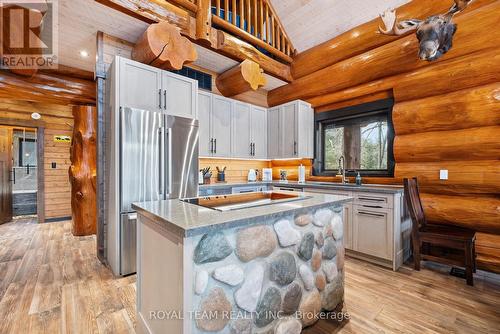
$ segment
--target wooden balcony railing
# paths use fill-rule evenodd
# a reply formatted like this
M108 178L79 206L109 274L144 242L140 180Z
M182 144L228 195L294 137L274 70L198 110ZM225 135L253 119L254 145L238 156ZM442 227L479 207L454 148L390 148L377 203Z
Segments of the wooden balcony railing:
M267 0L211 0L212 12L212 23L249 42L282 60L288 62L292 61L291 57L294 52L293 46L273 8Z
M212 24L227 31L237 37L250 43L258 48L263 52L271 55L280 60L290 63L292 62L292 56L295 51L293 45L285 31L281 22L268 0L167 0L194 13L195 14L201 2L205 1L210 2L210 7L212 15Z

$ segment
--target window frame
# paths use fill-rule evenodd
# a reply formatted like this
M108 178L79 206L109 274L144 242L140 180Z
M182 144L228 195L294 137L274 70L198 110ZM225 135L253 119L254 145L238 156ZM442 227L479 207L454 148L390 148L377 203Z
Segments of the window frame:
M394 177L394 172L395 164L393 148L395 133L393 125L392 114L394 99L390 98L376 101L320 113L315 113L314 125L316 130L314 131L315 137L315 155L313 165L313 175L318 176L336 176L338 172L325 169L325 154L324 150L325 144L324 142L325 138L324 133L327 126L333 123L341 121L353 120L359 118L364 118L372 116L383 115L387 115L387 169L381 170L376 170L360 169L358 170L346 169L346 176L356 176L359 170L361 176L380 177Z

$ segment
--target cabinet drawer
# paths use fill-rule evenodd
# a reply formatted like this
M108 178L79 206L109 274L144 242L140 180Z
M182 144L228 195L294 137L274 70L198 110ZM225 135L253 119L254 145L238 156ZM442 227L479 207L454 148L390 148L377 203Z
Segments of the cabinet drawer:
M304 191L306 192L317 193L328 194L345 196L352 197L352 193L348 191L324 189L316 188L305 188Z
M354 192L354 204L362 206L368 208L393 208L393 196L389 195L360 192Z
M392 210L386 209L371 209L355 205L353 208L353 249L356 251L373 256L385 259L392 260L393 235L392 219L391 214Z

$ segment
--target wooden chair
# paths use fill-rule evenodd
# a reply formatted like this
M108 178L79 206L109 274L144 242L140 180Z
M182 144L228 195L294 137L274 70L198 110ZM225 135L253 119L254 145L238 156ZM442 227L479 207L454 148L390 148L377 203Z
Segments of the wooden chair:
M476 270L475 251L475 232L471 230L449 225L431 224L427 224L419 193L417 178L411 179L404 179L404 190L406 201L412 221L412 243L414 263L415 270L420 270L420 260L427 260L456 266L465 267L465 273L467 284L473 286L473 274ZM456 250L460 252L460 256L453 258L439 256L431 252L432 246Z

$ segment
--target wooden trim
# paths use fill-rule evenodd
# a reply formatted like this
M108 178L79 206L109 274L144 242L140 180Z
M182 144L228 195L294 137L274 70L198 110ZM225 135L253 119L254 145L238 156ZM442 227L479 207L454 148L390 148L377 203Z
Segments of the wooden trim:
M44 127L37 127L37 152L38 150L37 159L38 167L37 188L37 215L38 223L45 223L45 175L44 171L45 167L44 160L45 153L44 148L45 139L44 137L45 131Z
M168 0L169 2L174 4L178 6L188 10L193 13L196 13L198 9L198 5L188 0ZM166 0L162 0L164 1Z
M290 63L294 60L291 57L276 49L260 39L241 29L235 26L221 18L214 15L212 15L212 22L217 26L227 31L235 36L239 37L248 42L256 45L263 48L275 56L286 62Z

